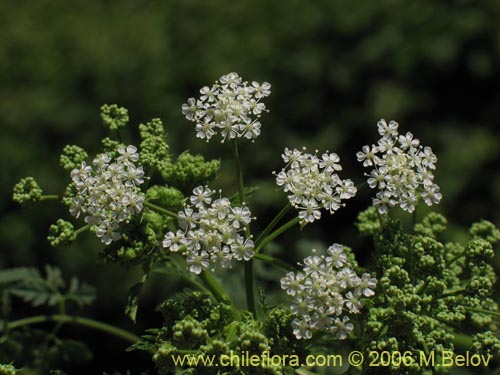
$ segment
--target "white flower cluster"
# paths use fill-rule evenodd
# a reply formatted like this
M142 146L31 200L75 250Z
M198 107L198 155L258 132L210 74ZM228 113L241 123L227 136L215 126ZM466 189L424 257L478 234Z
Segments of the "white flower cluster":
M413 212L418 201L422 200L429 206L440 202L442 195L439 191L439 186L433 182L434 177L433 172L436 167L437 158L430 147L420 145L420 141L414 137L412 133L408 132L404 135L398 135L398 123L394 121L387 123L383 119L378 122L378 132L382 136L377 145L370 146L366 145L356 154L358 161L363 162L364 167L374 167L370 174L364 174L368 177L368 183L371 188L378 188L378 192L373 200L373 204L378 207L379 213L387 213L389 207L399 205L404 211Z
M139 187L144 181L144 172L141 166L135 166L139 159L139 155L135 146L130 145L118 147L118 156L114 159L107 153L98 154L93 161L93 167L82 162L80 168L76 168L71 171L71 177L76 186L77 194L72 200L69 212L76 218L83 214L85 222L95 227L96 234L106 246L122 237L118 230L120 223L125 221L135 214L139 213L143 208L144 196Z
M313 222L321 217L321 208L326 209L332 214L342 206L341 200L351 198L355 196L357 190L350 178L342 181L336 172L342 169L337 154L326 152L320 157L315 154L306 153L296 149L290 150L287 147L282 155L282 157L286 164L282 171L276 175L276 182L278 186L283 186L285 192L289 192L288 198L293 207L299 210L299 216L302 225Z
M378 281L366 272L360 277L351 269L342 245L334 244L327 249L327 256L323 255L319 256L313 255L304 259L302 272L289 272L281 281L281 287L294 299L291 307L292 313L297 316L292 322L294 335L299 339L311 339L313 330L329 332L335 335L337 339L341 340L345 339L354 327L350 320L348 314L358 314L363 306L363 297L372 297Z
M212 197L216 192L205 186L199 186L193 190L190 202L178 215L180 229L175 232L168 232L165 236L163 247L167 248L172 252L180 252L186 259L190 271L197 274L208 268L211 263L214 270L217 266L230 269L233 259L246 261L252 258L254 254L254 244L252 240L243 236L246 226L252 221L251 212L246 206L240 207L232 207L231 202L226 198L213 199Z
M221 132L223 142L227 139L231 139L243 137L254 141L260 134L261 124L258 120L262 112L266 111L266 106L259 100L270 95L272 86L266 82L260 84L255 81L250 85L235 73L230 73L222 76L212 87L205 86L200 91L201 95L199 99L191 98L182 106L182 111L187 119L196 123L196 136L208 142L217 132Z

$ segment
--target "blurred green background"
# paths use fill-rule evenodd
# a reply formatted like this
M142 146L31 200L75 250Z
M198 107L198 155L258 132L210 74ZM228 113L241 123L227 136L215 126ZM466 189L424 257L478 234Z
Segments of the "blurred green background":
M244 79L270 82L274 88L266 103L271 112L263 116L262 134L256 143L241 147L247 183L262 187L254 194L251 211L261 219L255 228L262 228L284 203L286 197L275 188L272 171L280 168L283 148L304 146L339 153L345 176L361 182L364 169L356 162L355 151L377 140L376 122L381 118L398 120L402 132L411 131L426 145L431 146L439 158L436 179L445 197L438 209L452 221L449 238L466 239L463 229L482 217L500 224L500 26L500 2L463 0L434 1L381 0L377 1L307 0L199 1L192 0L136 1L44 0L28 1L0 0L0 147L1 151L0 202L0 267L52 264L60 265L67 275L74 274L98 287L98 301L88 314L135 330L122 314L127 291L139 278L138 270L122 270L116 266L95 264L101 244L89 234L67 250L53 250L45 239L49 225L60 217L70 217L62 208L48 201L26 211L11 203L11 188L22 176L33 175L47 193L62 193L69 177L58 165L58 155L66 143L83 145L92 155L100 150L98 140L106 134L99 117L99 107L106 102L128 107L132 125L158 117L164 121L173 153L187 150L223 160L221 172L216 184L229 193L236 191L229 147L215 142L207 144L195 137L194 126L182 117L180 106L203 86L231 71L238 72ZM273 248L290 261L297 260L313 247L323 248L336 241L354 247L361 262L371 248L356 237L354 222L358 211L369 205L371 192L364 191L340 213L283 237L282 246ZM97 349L94 362L83 369L88 373L117 368L140 368L147 363L146 357L132 353L123 358L124 343L70 328ZM151 309L178 286L175 280L160 279L152 282L142 295L138 330L156 325L160 318ZM125 136L130 143L137 141L138 131L133 125ZM277 274L272 281L261 280L269 289L276 288Z

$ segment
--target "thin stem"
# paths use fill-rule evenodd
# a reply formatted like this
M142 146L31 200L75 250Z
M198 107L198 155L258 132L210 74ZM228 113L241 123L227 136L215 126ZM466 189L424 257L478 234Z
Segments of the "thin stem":
M90 225L86 225L78 229L74 232L74 235L77 236L82 233L90 229Z
M368 186L368 185L367 181L365 181L361 183L357 185L356 184L356 189L358 190L362 189L366 186Z
M460 294L461 294L467 289L465 288L461 288L459 289L445 293L442 295L446 297L455 295Z
M256 316L256 306L254 289L254 277L253 262L250 258L250 260L244 263L244 275L246 296L247 306L248 310ZM238 188L240 204L244 205L245 201L244 184L240 162L239 155L237 140L233 139L232 143L232 147L233 155L235 161L236 171L238 183ZM245 228L247 237L250 237L250 229L247 224Z
M208 294L211 294L211 291L209 290L200 283L194 280L190 277L185 274L174 272L170 272L159 269L153 269L152 272L159 273L163 275L177 277L189 283L193 286L202 291Z
M478 308L466 307L465 306L465 310L472 312L480 313L500 318L500 312L491 311Z
M465 255L464 253L463 253L461 253L457 255L447 262L446 265L447 269L450 266L459 259L466 256Z
M177 219L178 217L179 216L175 213L169 210L157 205L147 201L145 201L143 205L159 212L164 214L170 217Z
M49 200L58 200L59 198L59 196L57 195L43 195L40 197L40 201Z
M415 226L417 223L418 218L417 213L417 206L415 206L415 208L413 212L412 219L413 223L412 221L413 226L412 224L412 230L414 230Z
M238 147L236 139L233 139L232 144L233 148L232 149L235 162L238 186L238 190L240 202L240 204L246 203L245 202L244 186L242 172L240 163Z
M298 223L299 223L300 219L299 217L295 217L277 229L262 240L255 250L256 254L260 253L265 247L266 245L284 232L292 227Z
M57 336L64 323L62 322L57 322L53 328L50 334L47 335L45 339L41 349L40 350L40 354L41 352L40 358L46 358L47 355L49 350L49 346L52 340L56 341L57 340ZM65 305L65 301L64 297L61 296L61 297L58 304L59 315L65 315L66 313Z
M255 246L258 246L262 240L263 239L268 235L291 208L291 203L286 204L281 210L268 225L264 230L258 237L255 242Z
M211 293L217 301L226 303L230 303L230 298L226 294L220 285L210 272L205 270L198 275L201 280L205 286Z
M274 258L270 256L262 254L255 254L253 258L263 261L283 270L289 272L297 272L297 269L291 265L276 258Z
M83 326L104 332L122 339L131 343L135 343L141 340L141 338L130 332L108 324L91 319L78 316L74 316L55 314L57 315L40 315L22 319L11 322L7 325L9 330L16 329L24 326L49 322L65 323Z

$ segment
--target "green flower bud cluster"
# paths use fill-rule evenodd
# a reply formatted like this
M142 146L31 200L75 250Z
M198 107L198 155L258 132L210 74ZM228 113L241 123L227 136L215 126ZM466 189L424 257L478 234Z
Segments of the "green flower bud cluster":
M27 177L22 179L14 186L13 191L13 201L19 204L24 207L29 207L40 201L42 197L43 192L33 177Z
M372 234L378 259L377 266L378 290L371 306L366 309L367 315L360 338L367 350L388 351L422 351L426 353L453 350L456 333L476 333L471 349L482 354L499 354L500 350L497 328L488 312L495 312L499 309L490 297L496 278L493 268L487 263L494 255L492 244L498 238L497 229L490 223L484 221L473 225L470 231L472 238L465 246L454 243L441 243L437 237L446 229L446 219L439 214L431 213L415 226L413 235L404 232L401 223L395 220L387 220L377 229L380 222L371 208L358 216L358 227L363 234ZM419 374L446 374L449 368L420 368L416 361L410 366L391 366L385 374L402 375ZM378 369L370 369L370 374L379 374Z
M495 244L496 242L500 241L500 230L496 228L494 224L486 220L483 220L479 222L472 225L469 231L472 237L477 238L481 238L491 243L491 244Z
M154 257L161 256L161 252L159 252L161 241L172 219L151 210L145 210L140 215L135 217L121 228L121 239L106 247L101 255L103 260L110 263L118 263L124 266L127 266L144 263L148 263Z
M172 222L172 218L161 214L151 209L146 208L141 214L141 216L135 218L121 228L122 237L120 240L105 248L102 257L106 262L115 263L119 263L126 266L150 261L154 257L161 257L163 252L158 251L161 247L161 243ZM185 198L179 190L173 187L155 185L148 189L146 193L146 200L167 209L177 212L182 208Z
M175 212L181 211L185 200L184 196L177 188L157 185L156 185L148 189L146 193L146 200L152 202Z
M73 224L69 222L62 219L58 219L56 224L52 224L49 228L49 233L47 238L52 247L58 247L67 246L71 244L76 237Z
M16 373L16 368L13 366L9 364L8 365L0 364L0 375L15 375Z
M60 163L61 167L68 171L70 171L81 166L81 163L87 159L88 155L86 151L82 148L76 145L66 145L63 149L62 153L60 156Z
M162 172L162 176L167 183L180 189L185 194L190 193L195 186L206 185L214 179L220 167L220 161L218 160L205 161L204 157L200 155L193 155L188 152L184 152L177 158L176 162L170 165L164 170Z
M106 105L101 106L101 117L103 122L106 127L113 131L116 131L126 126L129 120L128 112L127 108L119 107L115 104L110 105L104 104Z
M140 155L141 163L149 169L156 170L163 172L171 163L170 149L165 140L164 128L161 120L156 118L145 124L140 124L139 127L140 134L142 141L140 145L141 150Z
M438 235L446 230L447 222L445 217L437 213L431 212L423 219L421 223L416 223L414 229L415 233L432 238L436 238Z
M125 145L121 143L108 137L101 139L101 143L103 151L104 152L108 153L112 158L116 158L118 155L117 151L120 146L124 146Z
M214 179L220 165L219 160L207 161L201 156L183 153L172 163L161 120L155 119L139 126L141 141L139 159L151 177L153 171L158 170L169 186L152 185L145 196L146 204L140 215L127 219L119 229L111 227L97 228L93 222L89 223L91 232L99 230L108 236L117 236L111 245L100 255L107 261L120 263L124 265L137 264L150 261L161 253L157 251L165 233L174 228L169 226L175 214L166 215L161 210L167 210L173 213L180 211L184 205L185 199L183 192L191 192L193 186L204 185ZM85 183L99 184L87 176L92 165L81 164L89 161L89 156L83 148L75 145L66 145L60 156L60 164L66 170L72 172L72 181L67 186L61 200L70 211L80 203L79 191ZM41 189L31 176L21 180L13 189L13 200L24 206L29 206L46 198L58 198L54 195L44 197ZM52 246L68 246L80 231L87 229L75 230L73 224L61 219L49 228L48 239ZM104 123L110 130L118 130L126 125L129 120L127 109L112 105L102 105L101 116ZM102 143L103 152L90 163L95 167L107 158L113 159L124 156L128 149L120 142L110 138L103 138ZM93 217L100 217L104 214L100 208L93 212ZM77 184L83 185L77 188Z
M379 218L379 214L377 209L375 206L371 206L364 211L360 212L358 216L358 221L356 224L360 233L366 236L370 236L374 235L379 232L381 228L381 224Z
M492 354L500 352L500 340L497 334L491 331L488 331L474 335L472 344L472 348L474 352L479 353Z
M213 302L207 295L197 292L187 294L183 294L178 298L165 301L160 307L165 321L164 327L154 332L156 334L153 338L155 352L153 359L161 375L178 373L201 374L214 374L218 373L231 374L238 374L250 372L257 374L281 374L283 369L265 363L260 367L235 366L231 367L188 367L176 369L172 360L172 355L182 355L187 353L191 355L229 355L233 353L241 356L242 352L259 355L268 350L270 355L283 354L305 356L307 352L301 347L299 342L293 334L291 322L293 318L289 311L277 308L270 311L263 323L258 321L248 313L235 320L234 313L230 305Z

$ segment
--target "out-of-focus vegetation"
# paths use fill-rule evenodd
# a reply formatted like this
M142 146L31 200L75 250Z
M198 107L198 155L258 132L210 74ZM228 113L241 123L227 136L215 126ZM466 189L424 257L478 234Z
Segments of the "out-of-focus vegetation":
M164 121L173 153L188 150L224 160L217 184L229 192L235 191L228 145L206 144L195 138L193 126L181 115L181 105L202 86L233 70L246 79L271 82L273 91L267 105L271 112L263 116L262 137L240 150L251 182L265 186L253 194L252 211L258 216L272 215L286 199L275 187L272 171L280 168L282 148L304 146L337 152L347 175L360 183L363 170L353 155L363 145L376 141L376 121L381 118L398 120L402 130L412 131L424 144L432 146L439 159L436 178L445 197L439 207L458 228L482 217L500 224L500 145L498 120L500 116L500 3L494 0L406 1L401 0L361 1L326 0L248 1L215 0L123 1L46 0L22 1L0 1L0 147L1 151L0 202L1 267L53 263L95 285L99 292L94 313L104 320L118 322L125 321L122 311L127 289L136 282L134 271L125 271L109 265L94 265L100 243L90 234L65 251L52 250L45 239L48 227L56 218L69 215L47 201L28 211L11 204L11 188L22 177L33 174L47 193L61 193L69 178L58 164L58 156L64 145L76 143L92 153L98 151L98 141L106 132L99 119L99 107L104 103L116 103L129 109L132 125L159 116ZM339 241L353 246L362 258L363 243L354 241L354 222L357 212L369 203L370 192L363 191L356 200L334 216L304 230L299 237L285 239L290 259L300 259L302 250ZM140 297L151 308L176 285L161 278ZM104 364L94 368L109 369L123 348L115 351L103 348L95 357ZM129 142L137 140L138 130L130 126L126 135ZM148 328L151 316L139 314L139 324Z

